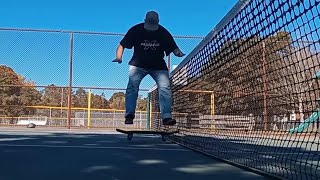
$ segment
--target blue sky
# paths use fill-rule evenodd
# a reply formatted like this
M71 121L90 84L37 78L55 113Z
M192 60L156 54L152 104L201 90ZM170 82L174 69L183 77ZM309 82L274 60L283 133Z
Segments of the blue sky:
M181 0L163 0L159 1L145 0L94 0L88 1L80 0L76 1L60 0L50 1L28 0L0 0L0 28L23 28L82 31L126 33L131 26L143 21L145 14L148 10L156 10L160 15L160 23L168 29L173 35L202 36L207 35L235 4L237 0L216 1L212 0L185 1ZM0 31L0 64L4 64L14 68L16 72L34 81L39 85L46 85L53 84L67 87L69 78L69 60L70 34ZM118 36L82 35L76 34L74 52L74 86L85 86L108 87L125 88L127 83L127 69L132 50L125 50L124 63L120 65L111 63L115 56L116 47L122 38ZM184 52L188 53L201 41L197 40L177 40L178 45ZM155 82L148 76L142 81L141 88L150 88ZM178 64L184 58L172 58L172 64Z
M80 0L58 0L52 1L26 0L1 0L0 5L0 21L2 27L36 28L47 29L59 29L110 32L117 32L124 33L134 24L143 20L146 12L149 10L155 10L159 12L161 24L168 28L174 35L196 35L205 36L237 2L237 0L226 0L222 1L204 0L191 1L179 0L163 0L159 1L145 0L140 0L136 1L130 0L125 0L121 1L117 0L92 0L88 1Z

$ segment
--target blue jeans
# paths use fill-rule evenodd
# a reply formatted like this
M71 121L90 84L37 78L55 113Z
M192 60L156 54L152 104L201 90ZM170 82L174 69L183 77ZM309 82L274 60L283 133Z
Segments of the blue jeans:
M139 87L140 84L142 80L145 76L149 74L155 81L158 87L159 92L160 110L162 119L168 118L172 118L172 94L170 85L169 74L167 70L148 70L146 69L133 66L129 66L129 80L126 91L126 97L125 101L126 105L126 112L125 116L131 115L134 116L137 102Z

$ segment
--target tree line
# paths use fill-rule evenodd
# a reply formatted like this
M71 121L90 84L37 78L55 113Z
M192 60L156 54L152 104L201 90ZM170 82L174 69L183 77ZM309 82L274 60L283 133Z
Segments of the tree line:
M11 117L18 117L22 115L33 115L38 114L47 115L44 110L40 110L29 106L39 106L62 107L67 107L68 105L69 87L59 87L53 84L47 86L40 90L37 87L35 82L27 79L14 71L11 67L4 65L0 65L0 116ZM110 109L125 110L125 93L121 92L114 92L110 98L107 98L104 93L98 94L91 93L91 108L104 109ZM89 91L83 88L79 88L72 92L72 107L83 108L88 107L88 95ZM140 95L138 98L137 106L137 110L145 111L147 108L147 98ZM62 116L57 112L51 116Z
M239 115L246 115L263 116L271 120L275 114L279 116L290 113L293 111L299 115L299 119L303 120L305 116L310 114L315 110L317 106L315 102L319 94L317 80L313 79L320 66L320 54L311 49L313 42L299 42L299 40L293 40L291 34L285 31L281 31L272 36L263 38L258 35L250 37L223 41L225 42L215 48L207 48L207 51L212 50L212 52L206 52L209 56L197 58L193 60L195 64L188 63L185 67L183 67L172 77L174 97L174 109L178 112L185 112L193 114L211 114L212 104L214 104L214 114ZM212 92L215 96L212 100Z

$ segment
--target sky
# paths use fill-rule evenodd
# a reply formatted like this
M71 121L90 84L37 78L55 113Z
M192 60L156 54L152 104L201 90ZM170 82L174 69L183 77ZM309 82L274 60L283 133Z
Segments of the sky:
M187 36L197 36L204 37L210 32L237 2L237 0L199 0L195 1L177 0L163 0L159 1L145 0L92 0L88 1L80 0L75 1L65 0L46 1L32 0L0 0L0 28L19 28L100 32L107 32L124 34L132 26L143 21L147 11L154 10L160 14L160 24L169 30L172 35ZM37 85L47 85L54 84L58 86L67 86L69 82L70 44L71 33L51 33L8 31L0 30L0 63L11 67L19 74L23 75L29 80L35 81ZM128 76L128 62L131 58L132 50L125 50L124 61L121 65L110 62L115 58L116 47L123 36L116 36L96 35L74 34L73 86L85 86L121 88L126 88ZM176 39L178 45L187 55L202 40L198 39ZM142 81L140 88L147 89L155 84L149 76ZM176 65L184 60L173 56L171 65Z
M168 0L155 1L149 0L140 0L136 1L130 0L125 0L121 1L117 0L85 0L60 0L50 1L46 0L42 1L36 0L1 0L0 5L0 21L2 27L53 29L108 32L113 32L124 33L133 25L139 22L143 21L146 12L150 10L155 10L159 13L161 24L168 28L173 35L194 35L205 36L226 14L232 7L236 4L237 0L214 0L199 0L195 1L175 0L176 1Z

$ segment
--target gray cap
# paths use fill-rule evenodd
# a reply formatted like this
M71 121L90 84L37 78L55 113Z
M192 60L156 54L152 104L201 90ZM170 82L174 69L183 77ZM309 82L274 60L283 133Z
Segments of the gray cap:
M149 11L146 15L145 19L144 28L147 30L154 31L158 29L159 27L159 16L157 12L153 11Z

